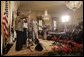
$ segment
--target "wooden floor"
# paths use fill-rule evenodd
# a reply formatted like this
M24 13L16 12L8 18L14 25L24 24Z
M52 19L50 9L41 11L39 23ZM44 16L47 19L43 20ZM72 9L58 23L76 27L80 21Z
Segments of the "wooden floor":
M15 42L14 44L8 53L5 55L3 56L39 56L52 50L51 49L52 46L49 46L54 42L51 41L39 39L42 45L45 47L43 51L39 52L40 51L35 51L35 45L31 47L31 51L32 50L31 52L28 48L25 48L20 51L15 51ZM46 49L45 50L45 48L46 48Z

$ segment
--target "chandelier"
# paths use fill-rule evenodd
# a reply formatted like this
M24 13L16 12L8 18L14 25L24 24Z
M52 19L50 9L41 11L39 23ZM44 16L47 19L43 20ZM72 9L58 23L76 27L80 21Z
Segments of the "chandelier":
M44 20L49 20L49 16L47 10L45 10L44 13L44 15L42 16Z
M80 9L80 5L81 6L83 2L81 1L66 1L66 6L70 9L74 11L78 9L79 7Z

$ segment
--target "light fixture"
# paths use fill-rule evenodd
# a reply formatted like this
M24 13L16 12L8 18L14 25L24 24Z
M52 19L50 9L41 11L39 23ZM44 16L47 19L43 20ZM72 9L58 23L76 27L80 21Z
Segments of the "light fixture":
M74 11L78 9L79 7L80 9L80 5L81 6L83 2L81 1L66 1L66 6L70 9Z
M44 20L49 20L49 16L47 10L45 10L44 13L44 15L42 16Z
M62 16L61 19L62 22L68 22L70 20L70 16L66 15L64 16Z

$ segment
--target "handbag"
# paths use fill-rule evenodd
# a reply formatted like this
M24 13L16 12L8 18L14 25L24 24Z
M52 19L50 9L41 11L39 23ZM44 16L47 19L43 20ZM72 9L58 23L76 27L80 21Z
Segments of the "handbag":
M35 48L35 50L40 51L44 50L43 49L42 45L40 44L42 43L38 43Z

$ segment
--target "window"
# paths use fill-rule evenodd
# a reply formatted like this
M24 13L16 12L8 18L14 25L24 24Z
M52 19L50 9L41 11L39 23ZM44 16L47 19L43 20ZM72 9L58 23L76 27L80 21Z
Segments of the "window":
M39 25L42 26L42 20L39 20ZM41 26L40 28L39 26L39 30L42 30Z
M56 21L55 20L53 21L54 25L54 31L56 28Z

